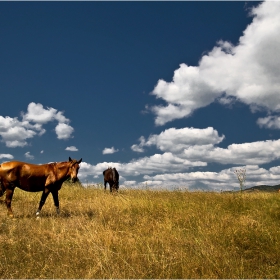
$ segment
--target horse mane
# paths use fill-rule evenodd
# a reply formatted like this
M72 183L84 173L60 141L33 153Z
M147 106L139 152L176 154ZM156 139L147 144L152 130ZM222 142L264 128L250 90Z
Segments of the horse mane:
M69 168L73 166L78 163L78 160L74 159L70 160L72 161L55 162L55 166L58 168L68 167Z
M65 161L61 162L54 162L49 164L52 165L56 168L60 169L61 168L65 168L63 167L69 166L70 168L69 162Z

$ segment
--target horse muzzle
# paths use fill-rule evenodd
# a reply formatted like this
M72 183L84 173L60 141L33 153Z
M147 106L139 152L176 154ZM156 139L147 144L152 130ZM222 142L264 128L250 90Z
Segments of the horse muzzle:
M74 183L77 181L77 177L73 177L75 178L71 178L71 182Z

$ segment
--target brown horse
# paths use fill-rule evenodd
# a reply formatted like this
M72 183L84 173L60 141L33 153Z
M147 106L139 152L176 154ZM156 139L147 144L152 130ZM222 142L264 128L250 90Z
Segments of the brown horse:
M114 189L117 193L118 192L119 186L119 175L118 171L114 168L109 168L104 171L103 170L104 182L104 189L106 192L106 186L108 182L110 187L110 191L111 193Z
M6 190L6 200L5 200L7 207L9 216L13 217L13 213L11 207L11 203L15 187L17 187L25 191L32 192L36 192L43 191L36 215L38 216L50 192L52 193L54 203L58 215L60 211L59 206L58 191L59 191L64 181L70 177L73 183L77 180L79 165L81 163L82 159L78 161L70 158L68 162L62 162L37 165L16 161L7 162L0 164L0 196L2 196Z

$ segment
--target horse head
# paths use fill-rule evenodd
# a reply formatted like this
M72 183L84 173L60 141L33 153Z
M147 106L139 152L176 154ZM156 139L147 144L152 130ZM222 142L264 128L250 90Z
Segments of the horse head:
M82 161L82 158L78 161L74 159L71 159L71 157L69 157L69 162L68 162L70 166L69 167L69 173L68 173L70 176L71 180L73 183L77 181L78 177L77 177L79 169L80 168L79 165Z

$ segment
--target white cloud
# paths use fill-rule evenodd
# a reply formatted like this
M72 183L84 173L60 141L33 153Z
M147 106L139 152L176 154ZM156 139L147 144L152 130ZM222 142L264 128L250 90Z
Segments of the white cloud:
M173 153L167 152L162 154L156 154L149 157L144 157L137 160L134 160L126 164L124 164L120 167L124 173L131 176L135 175L159 173L173 171L171 172L176 172L189 169L191 167L206 166L207 163L197 160L191 161L172 154Z
M145 145L145 138L142 136L139 138L140 144L137 145L137 144L132 145L131 148L133 151L141 153L144 152L144 148L143 148Z
M257 124L261 127L272 129L280 129L280 116L267 116L269 117L260 118L257 120Z
M63 112L59 111L59 113L58 111L54 117L59 123L69 123L70 121L70 120L66 118L63 114Z
M26 113L21 112L22 120L18 120L18 117L13 118L6 116L7 117L0 116L0 135L2 139L1 141L5 143L7 147L13 148L18 147L23 147L27 145L27 139L33 138L37 135L39 136L43 135L46 131L42 126L48 122L57 121L59 122L56 128L56 132L59 139L67 139L70 137L74 130L68 123L70 122L69 119L65 118L62 112L57 112L57 110L53 108L44 109L42 105L43 104L31 102L28 106Z
M26 152L25 155L26 158L32 160L34 159L34 156L29 153L31 152Z
M137 185L137 182L135 180L131 180L129 181L124 181L123 185L124 184L126 186L130 186Z
M167 159L171 154L174 160L172 162L178 161L178 162L204 163L200 166L204 166L208 163L233 164L261 164L268 163L274 160L280 159L280 140L275 140L259 141L248 143L236 144L232 144L225 148L218 147L217 144L221 143L225 137L224 135L220 136L214 128L210 127L204 129L190 128L185 128L179 129L173 128L167 129L158 135L154 134L149 137L147 142L144 137L140 137L140 144L131 146L137 151L137 148L142 149L146 146L156 146L161 151L165 153L161 155L157 155L157 158L162 157L161 162L164 157L166 165L168 161ZM145 160L151 162L153 157L150 157ZM145 158L137 160L142 162ZM175 168L171 164L170 169ZM184 170L184 165L181 170ZM187 165L192 166L190 163ZM198 166L196 163L194 166Z
M188 148L184 150L184 155L182 155L183 159L185 157L192 161L193 160L202 160L209 163L214 162L222 164L261 164L268 163L272 161L280 158L280 140L269 140L265 141L259 141L250 143L236 144L231 144L226 148L214 147L213 145L193 146Z
M201 172L199 171L187 173L183 173L161 174L153 176L144 176L145 181L142 182L142 184L147 184L151 186L156 185L162 186L164 187L172 185L181 186L191 190L192 189L204 189L217 191L224 190L238 190L240 186L234 171L240 167L225 169L219 172ZM267 170L268 169L261 168L257 165L248 165L242 168L246 168L246 178L245 187L252 187L258 185L274 185L279 184L280 176L280 166L273 167Z
M59 123L55 128L55 129L58 139L69 139L74 130L74 128L67 124L63 123Z
M6 146L10 148L21 147L23 147L27 145L27 142L25 141L21 141L15 140L11 141L7 140L4 142L6 142Z
M246 178L245 187L250 187L258 185L274 185L279 184L280 178L280 166L276 166L268 169L262 168L257 165L238 166L222 170L219 172L200 171L190 172L176 172L172 167L168 170L167 168L162 170L162 174L158 169L157 171L159 174L154 175L146 173L144 169L139 169L140 164L133 162L124 164L116 163L100 163L95 166L82 161L79 176L82 181L88 177L92 177L99 173L101 177L103 171L110 166L116 167L120 175L128 176L141 175L143 176L143 181L127 180L123 177L122 178L125 186L137 186L148 187L173 188L171 187L193 190L210 190L215 191L238 190L240 186L234 171L242 167L246 169Z
M224 136L219 136L217 131L211 127L209 127L204 129L190 128L187 127L179 129L173 128L167 129L158 135L153 134L149 136L147 142L143 136L140 137L140 145L134 145L131 147L133 151L139 152L144 151L143 146L150 146L155 145L159 150L164 151L168 151L174 153L181 153L184 149L194 145L199 145L217 144L221 142L224 138Z
M0 135L2 138L2 142L5 142L7 147L22 147L27 145L26 139L34 137L36 134L37 127L35 127L31 125L27 125L23 122L21 122L16 118L5 117L0 116Z
M114 147L110 148L103 148L105 149L101 152L104 154L112 154L118 152L119 150L114 148Z
M72 152L77 151L79 150L74 146L70 146L65 149L65 150L70 151L74 151Z
M93 174L102 174L103 171L109 167L114 167L121 172L123 176L135 176L149 174L168 172L172 171L173 172L178 172L189 169L190 167L205 166L208 164L200 161L190 161L186 159L183 159L170 153L164 153L162 154L156 154L152 156L148 157L144 157L137 160L133 160L128 163L104 162L93 165L83 162L80 164L81 168L79 174L81 178L85 178L88 176L93 176Z
M56 120L60 123L68 123L71 121L65 117L61 111L56 111L58 110L51 107L47 107L47 109L44 109L43 105L39 103L36 103L32 102L28 105L27 112L25 115L22 111L22 116L24 121L33 122L37 124L45 124L52 121Z
M69 124L70 120L65 117L61 111L57 111L56 109L47 107L47 109L44 109L42 104L33 102L28 105L27 111L26 115L22 113L23 117L23 120L27 121L34 122L38 125L39 124L43 124L56 120L58 121L58 125L55 128L55 129L58 139L67 139L71 137L71 135L74 131L73 126L72 128Z
M246 165L250 170L251 183L260 184L275 184L280 174L280 167L272 169L268 172L258 166L267 163L280 159L280 140L270 140L239 144L231 144L227 148L223 148L216 146L223 140L225 136L219 136L217 131L210 127L205 129L186 128L180 129L171 128L166 130L158 135L151 135L147 141L141 136L139 145L141 149L145 146L155 146L164 153L141 158L125 163L104 162L93 165L83 162L81 164L80 176L82 180L90 176L101 174L108 166L115 167L124 177L131 176L144 176L145 181L140 183L144 185L146 184L165 185L181 185L188 184L192 189L196 186L203 189L212 189L219 190L225 186L238 188L238 183L234 173L226 169L220 172L204 172L200 171L192 172L192 169L198 167L204 167L211 163L238 165Z
M217 101L221 104L227 107L232 108L233 106L236 102L236 98L231 96L222 96L218 98L217 97Z
M13 155L9 154L0 154L0 159L5 158L9 159L13 159L14 158Z
M264 108L269 111L280 112L280 55L279 51L280 39L279 33L280 27L280 2L276 1L269 1L262 3L252 10L253 19L252 23L248 26L239 40L239 44L235 46L228 42L221 41L207 54L202 57L197 67L189 66L185 64L181 64L179 69L175 70L172 82L167 82L163 80L159 80L152 94L168 103L166 106L161 105L150 108L156 115L155 123L159 126L175 119L186 117L191 115L194 110L204 107L221 97L220 102L225 104L236 99L251 106L252 110L256 110L256 108Z
M23 119L29 121L41 124L44 124L54 120L57 112L57 110L53 108L50 108L44 109L42 104L39 103L37 104L33 102L31 102L28 106L26 114L22 113L23 117Z

